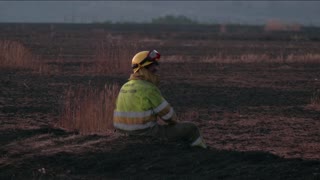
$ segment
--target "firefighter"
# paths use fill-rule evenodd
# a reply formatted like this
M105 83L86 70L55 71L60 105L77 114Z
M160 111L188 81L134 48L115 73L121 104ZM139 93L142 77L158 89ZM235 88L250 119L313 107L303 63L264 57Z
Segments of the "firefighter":
M150 136L161 139L166 139L170 141L175 140L185 140L189 142L191 146L197 146L202 148L206 148L206 145L202 137L198 128L195 124L187 122L178 122L177 117L174 110L171 106L161 94L160 90L158 89L159 79L158 71L160 55L155 49L151 51L142 51L133 56L132 63L133 74L130 75L129 81L122 86L118 95L114 112L113 123L114 127L121 132L130 135L137 135ZM158 118L164 122L164 125L158 122Z

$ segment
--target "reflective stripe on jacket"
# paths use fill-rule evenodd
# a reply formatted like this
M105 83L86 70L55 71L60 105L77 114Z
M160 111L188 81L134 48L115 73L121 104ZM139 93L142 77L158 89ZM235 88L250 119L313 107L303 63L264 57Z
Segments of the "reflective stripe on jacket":
M144 80L130 80L121 87L116 103L116 108L114 112L113 123L115 128L128 131L145 129L151 127L155 125L157 120L157 116L164 120L169 120L175 116L175 112L168 102L163 98L160 91L156 86L149 82Z

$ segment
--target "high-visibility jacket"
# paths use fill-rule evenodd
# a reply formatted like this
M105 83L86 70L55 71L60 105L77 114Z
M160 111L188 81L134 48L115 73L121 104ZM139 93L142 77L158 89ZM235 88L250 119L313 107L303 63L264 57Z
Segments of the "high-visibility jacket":
M165 121L169 121L175 117L175 113L173 109L167 101L163 97L159 89L153 84L147 81L143 80L130 80L121 87L116 103L116 107L114 111L113 123L115 128L127 131L140 130L149 128L155 125L157 120L157 116Z

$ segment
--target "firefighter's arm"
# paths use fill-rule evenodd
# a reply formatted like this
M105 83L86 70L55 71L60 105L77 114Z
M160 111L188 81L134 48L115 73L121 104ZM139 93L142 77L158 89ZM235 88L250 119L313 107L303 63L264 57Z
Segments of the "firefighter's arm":
M172 116L173 117L167 120L164 121L167 122L169 124L176 124L178 121L176 114L174 112L174 115Z
M176 114L173 109L170 105L169 103L168 105L161 110L157 113L158 117L164 122L168 124L176 124L178 121Z
M175 112L171 105L163 98L159 90L157 89L156 89L152 91L151 92L149 95L149 100L153 106L154 108L153 110L156 115L164 122L170 124L175 124L177 121L177 117Z

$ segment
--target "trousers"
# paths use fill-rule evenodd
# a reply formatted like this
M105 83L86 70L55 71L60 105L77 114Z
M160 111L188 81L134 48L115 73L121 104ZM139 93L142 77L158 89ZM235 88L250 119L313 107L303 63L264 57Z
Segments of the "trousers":
M144 136L150 136L158 139L172 141L177 141L182 140L191 143L195 141L201 136L200 132L198 128L195 124L188 122L179 122L175 124L163 125L157 124L153 127L142 130L132 131L116 130L122 133L129 135Z

